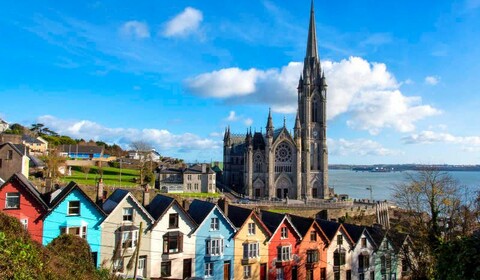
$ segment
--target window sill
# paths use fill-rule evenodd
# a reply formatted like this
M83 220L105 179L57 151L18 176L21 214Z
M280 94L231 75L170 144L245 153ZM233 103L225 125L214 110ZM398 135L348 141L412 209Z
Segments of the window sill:
M5 208L2 210L20 210L20 207L7 207L9 208Z

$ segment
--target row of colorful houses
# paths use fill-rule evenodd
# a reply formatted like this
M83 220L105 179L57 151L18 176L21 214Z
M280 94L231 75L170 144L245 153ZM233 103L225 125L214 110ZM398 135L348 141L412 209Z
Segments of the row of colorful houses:
M73 234L84 238L90 245L93 259L98 267L102 266L122 275L133 275L133 263L136 259L137 275L153 279L186 279L193 277L200 279L320 279L328 280L345 279L408 279L408 268L402 261L402 252L408 245L408 237L389 233L375 227L365 227L235 206L222 199L217 203L195 200L181 204L170 196L157 195L151 201L145 191L142 204L127 190L117 189L106 199L99 198L95 203L73 182L48 194L41 194L33 184L21 174L16 173L0 187L0 204L4 213L17 217L35 240L46 245L61 234Z

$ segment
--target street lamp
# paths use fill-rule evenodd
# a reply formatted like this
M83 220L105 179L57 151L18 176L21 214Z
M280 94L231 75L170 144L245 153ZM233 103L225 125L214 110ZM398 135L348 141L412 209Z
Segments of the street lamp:
M371 185L365 189L370 191L370 200L373 201L373 189Z

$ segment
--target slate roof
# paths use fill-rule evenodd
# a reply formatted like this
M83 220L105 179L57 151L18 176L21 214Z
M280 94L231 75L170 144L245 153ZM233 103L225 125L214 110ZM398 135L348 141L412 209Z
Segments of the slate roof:
M22 140L29 143L44 144L44 143L36 138L26 134L23 134L22 136Z
M265 150L265 140L264 135L260 132L255 132L253 136L253 149L255 150L259 149L261 150Z
M30 162L30 166L37 167L43 167L47 165L43 162L43 161L36 157L32 155L29 155Z
M272 234L274 233L279 226L283 220L285 216L285 214L281 214L268 211L261 210L261 218L263 222Z
M101 146L97 146L79 145L62 145L58 148L60 152L69 153L81 153L94 154L98 153L99 154L103 153L105 147Z
M228 208L228 217L235 227L240 228L251 214L253 210L240 207L231 205L229 205Z
M387 236L391 242L396 252L399 252L408 236L409 235L401 233L394 231L389 231L387 234Z
M158 220L173 203L174 203L175 199L171 197L158 194L157 194L151 202L146 206L147 210L155 220Z
M194 165L185 169L184 172L185 173L196 173L201 174L202 172L202 166L201 164L198 164ZM216 173L208 166L206 168L206 172L210 174Z
M19 146L18 148L16 144L9 143L11 142L5 142L7 143L0 144L0 149L7 145L11 148L17 153L23 156L24 155L25 155L23 151L25 150L21 149L23 150L19 150ZM19 144L24 147L26 146Z
M5 182L0 186L0 189L4 186L9 182L14 182L14 181L20 184L27 192L31 194L34 199L45 209L43 210L48 210L48 204L45 199L42 195L32 183L21 173L16 173L13 175Z
M200 225L203 221L214 208L215 204L205 201L195 199L191 203L187 212L198 225Z
M329 240L332 240L337 232L341 224L337 222L330 221L321 219L316 219L317 222L325 233Z
M295 227L302 236L304 238L311 226L315 219L303 217L294 215L290 215L290 219Z
M382 241L386 234L385 231L379 228L373 227L366 227L366 229L372 238L377 248L379 247Z
M28 150L29 150L27 146L23 144L13 144L11 145L15 146L22 156L24 156L22 155L28 156Z
M176 168L164 168L158 167L157 169L160 174L180 174L182 173L182 169Z
M343 225L346 230L354 242L357 243L359 240L362 234L365 229L363 226L359 226L357 225L344 223Z
M108 198L104 203L103 202L102 209L106 212L104 213L110 214L124 198L125 197L129 194L129 191L121 189L116 189Z
M51 193L50 209L50 210L47 215L53 211L71 192L76 189L88 200L86 201L90 201L91 203L101 214L105 218L106 214L96 203L92 201L89 197L75 182L72 181L65 187L57 190Z

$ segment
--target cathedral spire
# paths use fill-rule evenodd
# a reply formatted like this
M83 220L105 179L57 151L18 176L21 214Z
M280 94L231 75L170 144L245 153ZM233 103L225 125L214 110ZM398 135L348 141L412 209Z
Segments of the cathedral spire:
M272 137L273 135L273 128L274 130L273 123L271 114L271 110L269 107L269 113L267 123L266 129L267 137Z
M315 20L314 9L314 1L312 0L311 4L310 19L308 35L307 47L306 56L308 58L316 58L317 61L318 59L317 43L316 30Z

